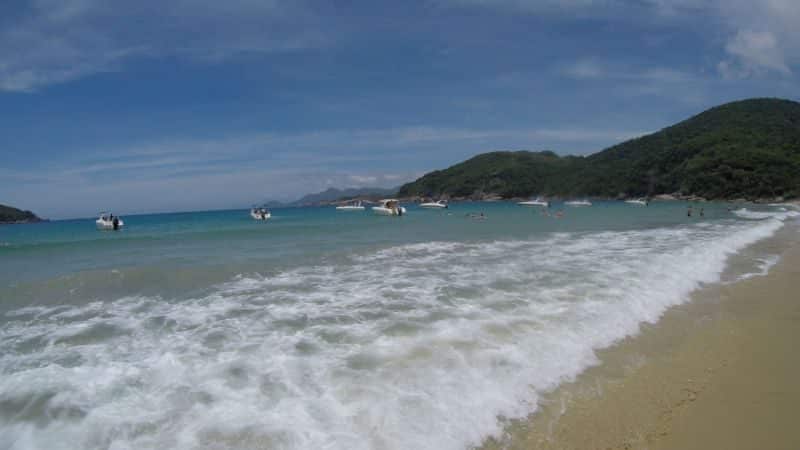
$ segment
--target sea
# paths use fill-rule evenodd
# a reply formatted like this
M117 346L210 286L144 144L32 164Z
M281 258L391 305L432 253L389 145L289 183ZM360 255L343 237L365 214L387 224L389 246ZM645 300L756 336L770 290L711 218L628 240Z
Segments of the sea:
M691 300L692 291L709 284L730 282L766 274L786 246L775 234L797 235L799 213L788 205L697 203L688 217L686 201L664 201L644 207L620 202L596 202L590 207L523 208L512 203L455 203L445 210L423 210L411 204L403 217L376 216L370 212L338 212L332 207L274 209L268 222L252 221L247 210L216 211L124 216L123 231L97 231L93 218L0 227L0 449L417 449L456 450L474 448L491 436L501 436L511 420L534 414L540 397L599 362L595 352L637 332L644 323L655 323L668 308Z

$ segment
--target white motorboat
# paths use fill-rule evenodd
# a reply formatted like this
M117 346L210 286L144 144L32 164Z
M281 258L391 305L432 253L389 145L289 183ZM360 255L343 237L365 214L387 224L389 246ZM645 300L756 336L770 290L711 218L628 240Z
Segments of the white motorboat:
M550 202L537 197L536 199L532 200L518 202L517 204L521 206L539 206L548 207L550 206Z
M648 206L649 202L647 199L643 198L639 198L637 199L633 199L625 200L625 203L642 206Z
M583 200L578 200L566 201L564 204L568 206L573 206L577 207L586 206L592 206L591 202L585 199Z
M96 221L96 225L98 229L103 230L117 230L121 229L124 225L123 220L119 217L107 212L101 212L99 217Z
M250 216L255 220L263 220L265 221L271 218L271 212L265 207L253 207L250 211Z
M419 205L421 208L434 209L446 209L448 208L448 204L446 200L439 200L435 202L428 202L422 203Z
M380 201L380 206L371 207L375 214L391 216L401 216L405 214L406 210L404 207L400 206L398 200L394 199L385 199Z
M364 211L365 209L361 201L351 201L336 207L336 211Z

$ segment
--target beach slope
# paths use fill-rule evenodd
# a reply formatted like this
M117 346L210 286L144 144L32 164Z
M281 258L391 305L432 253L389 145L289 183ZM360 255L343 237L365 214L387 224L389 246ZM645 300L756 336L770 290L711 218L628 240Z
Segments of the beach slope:
M512 423L503 440L487 442L486 448L533 449L773 449L800 450L800 429L797 425L797 406L800 402L800 359L797 347L800 342L800 243L790 239L780 261L766 276L757 276L732 284L712 286L696 292L692 302L672 309L655 325L644 325L642 333L599 353L602 364L586 371L574 381L545 396L539 411L528 420Z

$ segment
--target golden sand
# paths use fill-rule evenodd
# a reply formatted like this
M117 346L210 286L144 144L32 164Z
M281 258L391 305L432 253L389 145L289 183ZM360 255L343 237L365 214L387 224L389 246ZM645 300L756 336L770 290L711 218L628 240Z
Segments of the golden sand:
M509 424L506 437L485 443L486 449L743 449L800 450L800 289L800 244L791 239L780 261L768 274L729 285L716 286L698 291L690 303L669 310L656 325L645 325L641 333L599 353L602 364L586 371L574 381L545 396L538 411L530 419Z

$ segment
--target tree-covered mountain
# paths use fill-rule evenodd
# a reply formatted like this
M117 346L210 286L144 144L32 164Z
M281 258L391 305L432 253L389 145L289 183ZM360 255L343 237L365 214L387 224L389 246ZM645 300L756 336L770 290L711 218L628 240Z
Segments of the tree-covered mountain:
M678 193L716 199L794 197L800 196L800 102L776 99L750 99L718 106L658 132L622 143L586 157L570 156L561 157L551 152L504 151L482 154L444 170L432 172L400 188L399 196L433 196L446 195L462 197L491 193L508 198L535 195L616 197Z
M42 220L30 211L25 211L8 206L2 205L0 203L0 224L13 223L38 222Z

